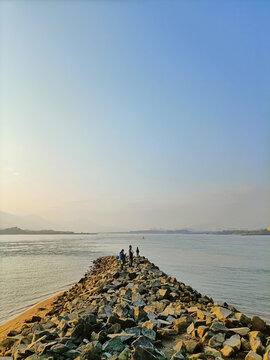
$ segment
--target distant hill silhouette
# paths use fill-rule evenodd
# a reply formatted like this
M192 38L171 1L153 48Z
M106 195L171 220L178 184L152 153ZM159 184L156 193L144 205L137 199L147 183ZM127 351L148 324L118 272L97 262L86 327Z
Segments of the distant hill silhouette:
M187 229L171 230L155 230L153 229L149 230L145 230L131 231L128 233L135 234L203 234L224 235L270 235L270 228L266 228L268 229L252 230L231 230L209 231L196 231Z
M3 234L8 235L8 234L12 235L23 234L29 235L34 234L97 234L95 233L77 233L70 231L64 231L46 230L34 230L22 229L18 227L13 227L5 229L0 229L0 235Z

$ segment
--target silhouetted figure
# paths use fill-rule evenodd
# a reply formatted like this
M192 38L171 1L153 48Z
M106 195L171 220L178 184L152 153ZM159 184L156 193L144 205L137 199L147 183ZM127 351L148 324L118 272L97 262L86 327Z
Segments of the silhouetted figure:
M121 270L123 270L125 262L126 262L126 255L124 253L124 249L122 249L119 254L119 258L121 263Z
M137 246L136 251L137 258L139 255L139 248Z
M133 258L134 252L131 245L129 245L129 266L132 267L133 265Z

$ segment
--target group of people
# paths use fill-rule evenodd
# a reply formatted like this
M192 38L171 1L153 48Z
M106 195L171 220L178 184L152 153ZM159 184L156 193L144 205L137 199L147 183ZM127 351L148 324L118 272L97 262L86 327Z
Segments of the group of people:
M123 248L120 252L119 257L121 264L121 270L123 270L127 255L124 253L124 249ZM132 267L133 265L134 250L132 249L132 245L129 245L129 266ZM139 249L137 246L136 252L137 258L139 255Z

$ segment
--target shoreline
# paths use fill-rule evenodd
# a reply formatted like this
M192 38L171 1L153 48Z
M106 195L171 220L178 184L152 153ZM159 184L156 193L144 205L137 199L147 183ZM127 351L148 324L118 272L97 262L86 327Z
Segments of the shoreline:
M35 304L28 309L17 315L13 318L7 321L0 325L0 342L7 335L9 331L13 330L18 331L20 331L26 320L30 319L34 316L38 316L42 317L45 316L46 312L50 311L53 307L52 305L55 300L57 300L57 298L63 294L63 291L53 296Z
M63 360L68 359L81 360L188 360L207 359L270 360L270 325L257 316L248 317L227 303L220 304L173 277L168 276L146 258L142 257L135 257L133 267L125 266L124 272L120 270L119 259L113 255L95 260L89 272L69 289L41 302L0 326L0 357L32 360L43 359Z

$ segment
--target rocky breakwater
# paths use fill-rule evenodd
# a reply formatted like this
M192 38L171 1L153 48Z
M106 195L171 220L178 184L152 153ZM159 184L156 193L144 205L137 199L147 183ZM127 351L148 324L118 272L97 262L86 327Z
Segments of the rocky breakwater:
M213 359L232 358L250 360L270 360L270 347L269 326L257 316L249 318L226 303L220 305L212 300L164 273L156 266L143 257L136 258L133 267L120 272L120 265L117 257L105 257L96 260L91 271L73 287L57 298L52 308L44 317L34 316L25 322L20 331L10 331L7 337L0 344L1 354L0 359L23 359L32 360L41 359L126 360L158 360Z

